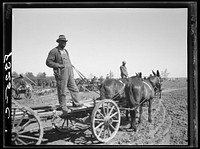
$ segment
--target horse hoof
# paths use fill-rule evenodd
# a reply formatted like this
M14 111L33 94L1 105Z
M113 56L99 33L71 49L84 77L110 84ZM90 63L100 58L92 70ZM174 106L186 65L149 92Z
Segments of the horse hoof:
M137 129L135 128L132 129L134 130L132 131L137 132Z
M135 133L137 130L137 129L131 126L129 129L134 131Z

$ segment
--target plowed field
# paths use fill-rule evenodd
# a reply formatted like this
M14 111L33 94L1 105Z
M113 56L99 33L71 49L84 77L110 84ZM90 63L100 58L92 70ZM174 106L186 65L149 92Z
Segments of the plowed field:
M91 134L92 134L88 126L81 125L81 129L76 129L73 131L66 133L62 133L53 128L50 120L43 121L44 133L42 145L128 145L126 146L135 145L188 145L188 113L187 90L187 83L186 79L178 79L171 81L164 81L163 84L164 89L162 93L162 98L160 99L156 97L153 101L152 110L152 123L148 123L147 108L148 107L144 107L143 110L142 122L137 125L138 132L133 132L128 129L130 125L128 121L125 120L125 115L122 110L121 117L121 123L120 128L118 132L114 138L110 141L106 143L101 143L94 139ZM31 107L47 105L53 105L58 104L56 89L55 92L48 94L41 95L33 94L31 99L25 99L23 95L17 101L21 104ZM89 98L96 98L100 95L94 92L81 92L82 101Z

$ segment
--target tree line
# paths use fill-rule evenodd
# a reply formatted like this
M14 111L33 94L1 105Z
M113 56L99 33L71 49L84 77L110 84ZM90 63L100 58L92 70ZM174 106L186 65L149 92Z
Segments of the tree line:
M39 72L35 77L32 72L27 72L24 74L19 74L15 71L12 72L12 77L13 79L16 78L20 77L20 75L24 76L24 79L30 83L33 87L35 86L39 86L44 88L45 87L50 87L54 88L56 87L56 83L55 78L54 76L46 76L46 73L44 72ZM90 73L90 77L88 78L76 78L75 81L79 88L79 85L91 85L91 83L98 84L104 80L104 78L105 77L101 76L98 78L95 76L91 74Z
M30 85L37 86L41 86L45 87L47 86L52 87L56 87L56 82L54 76L46 76L46 73L44 72L39 72L35 77L32 72L27 72L24 74L19 74L15 71L12 72L12 76L13 78L17 78L21 75L26 77L23 77L30 83L32 84Z

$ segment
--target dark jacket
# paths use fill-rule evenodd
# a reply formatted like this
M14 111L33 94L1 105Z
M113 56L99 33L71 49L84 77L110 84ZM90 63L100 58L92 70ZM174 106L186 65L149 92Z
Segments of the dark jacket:
M56 69L60 68L59 67L59 64L63 64L61 55L57 47L55 48L50 51L46 60L46 65L51 68Z
M60 51L59 50L56 46L55 48L50 51L46 60L46 65L51 68L53 68L54 74L56 78L59 77L60 73L59 64L63 64L63 63ZM67 51L65 50L68 55L69 55Z
M121 76L122 78L126 77L125 78L129 75L128 74L126 66L122 66L124 65L120 66Z

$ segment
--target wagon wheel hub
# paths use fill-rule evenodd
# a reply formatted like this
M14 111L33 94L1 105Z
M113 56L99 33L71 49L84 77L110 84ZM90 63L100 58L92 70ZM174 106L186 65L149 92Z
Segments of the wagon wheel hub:
M114 120L109 116L106 116L104 119L104 124L107 129L108 127L112 122Z
M12 129L12 134L11 132L12 140L13 141L15 141L18 137L18 133L19 133L17 129L13 128L15 129Z

